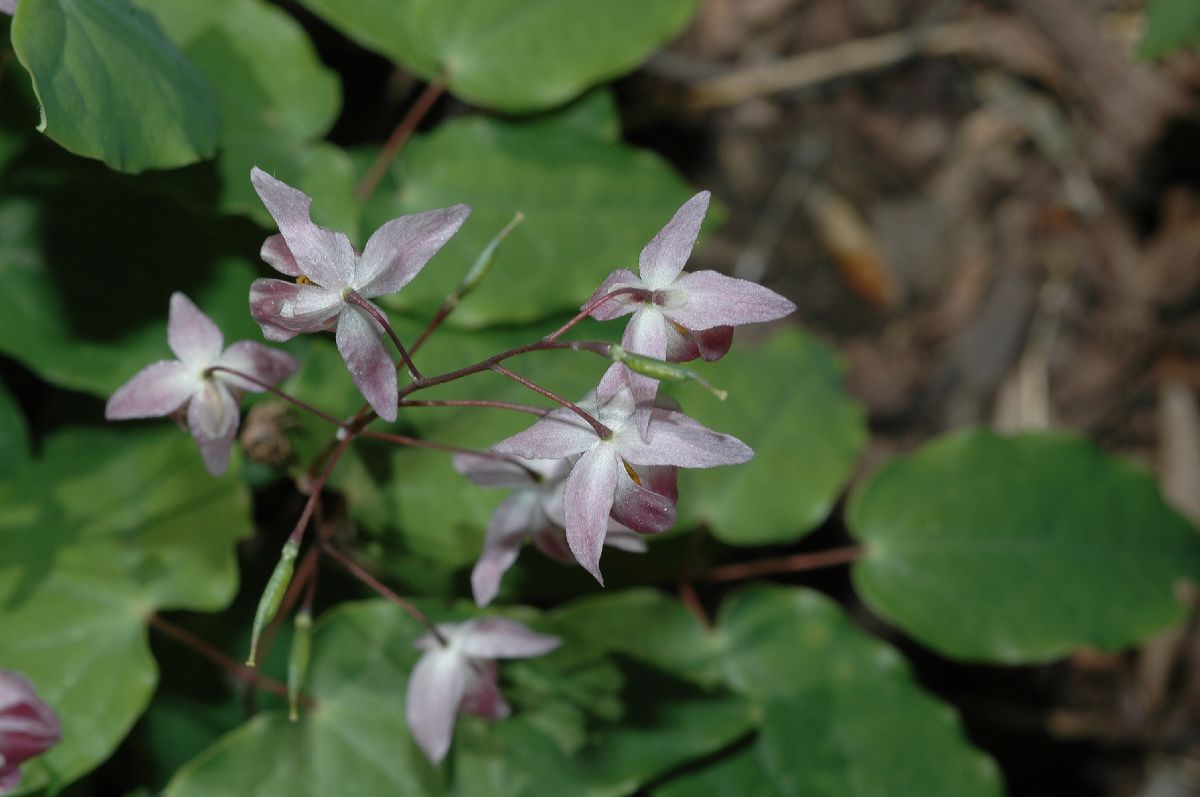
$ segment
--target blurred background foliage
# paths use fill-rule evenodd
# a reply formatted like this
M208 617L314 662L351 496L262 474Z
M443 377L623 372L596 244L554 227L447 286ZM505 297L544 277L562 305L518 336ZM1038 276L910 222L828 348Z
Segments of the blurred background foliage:
M952 2L941 0L454 0L24 0L0 28L0 524L0 667L25 671L64 721L64 743L27 767L20 793L84 795L780 795L1194 794L1197 789L1199 685L1193 583L1200 575L1200 411L1200 164L1197 160L1200 16L1191 0ZM448 765L432 769L408 738L402 699L419 627L336 570L322 567L309 694L319 707L289 724L278 696L248 688L239 668L256 599L302 504L308 464L330 441L329 426L259 397L228 475L208 478L188 437L163 422L107 427L102 400L146 363L168 356L164 332L169 294L183 290L234 340L260 338L245 304L250 281L271 273L256 254L273 225L247 180L254 164L314 196L314 218L362 243L379 224L400 214L466 201L472 217L410 287L385 302L402 340L413 341L486 243L519 211L526 219L502 245L489 276L415 358L425 374L447 371L553 331L697 189L711 187L720 203L693 264L764 282L800 304L798 320L740 332L731 355L701 371L731 395L725 404L690 384L668 390L694 417L755 447L750 465L682 475L679 524L641 556L607 552L603 593L585 574L527 553L504 581L498 610L567 640L552 656L504 666L514 717L496 725L463 718ZM323 520L340 546L441 620L470 617L467 577L498 494L456 476L445 453L359 440L335 470ZM284 387L336 416L362 404L329 338L309 337L286 344L303 367ZM522 416L447 407L402 411L396 432L482 448L526 425ZM606 363L583 353L544 352L519 360L520 373L570 398L593 388ZM520 387L488 373L428 392L430 397L529 401ZM262 671L282 679L289 633L285 622ZM618 339L621 323L581 327L580 337ZM408 141L406 110L428 107Z

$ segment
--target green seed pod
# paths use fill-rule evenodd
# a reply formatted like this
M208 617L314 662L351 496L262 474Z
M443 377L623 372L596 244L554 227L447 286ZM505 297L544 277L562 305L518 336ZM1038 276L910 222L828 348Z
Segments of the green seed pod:
M274 617L290 584L299 548L299 544L289 539L282 549L280 559L267 583L256 610L252 630L251 649L247 662L247 666L256 666L257 648L262 632Z
M300 694L307 675L311 654L311 639L312 617L307 609L302 609L296 616L294 622L294 631L288 665L287 686L289 705L289 719L294 722L298 720L298 706Z
M727 397L727 392L716 388L710 384L693 369L677 364L629 352L615 344L610 347L610 356L614 361L623 363L634 372L662 381L675 382L693 381L702 386L723 402Z

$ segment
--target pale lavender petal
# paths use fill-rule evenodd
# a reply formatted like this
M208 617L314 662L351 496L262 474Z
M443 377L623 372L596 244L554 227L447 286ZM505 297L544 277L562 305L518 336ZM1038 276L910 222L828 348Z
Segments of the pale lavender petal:
M16 784L21 779L17 767L27 760L43 753L58 742L62 735L61 725L53 710L40 698L31 682L21 673L10 670L0 670L0 787Z
M476 604L481 607L488 605L496 596L502 576L515 562L526 537L545 524L537 493L532 490L521 490L509 496L497 506L491 517L486 534L482 552L471 573L471 583Z
M468 680L460 710L492 721L502 720L510 715L511 709L498 689L498 667L495 661L477 661L470 661L470 668L467 673Z
M683 268L694 246L709 204L710 192L704 191L695 195L678 210L673 217L642 250L639 260L640 275L647 287L657 290L669 287Z
M637 298L631 294L622 294L606 301L591 311L590 316L597 320L604 321L614 319L634 311L640 306L644 305L645 301ZM624 287L645 288L641 278L628 269L618 269L609 275L584 306L588 305L616 289Z
M342 313L336 330L336 343L355 384L379 417L387 421L394 421L397 416L397 377L394 363L378 332L378 323L356 307L347 306Z
M220 382L210 379L205 381L203 389L194 396L188 408L188 426L199 447L204 462L211 475L220 476L228 467L229 456L239 423L239 409L228 389Z
M361 295L368 298L397 292L412 280L424 266L457 231L470 213L470 206L460 205L396 218L384 224L368 240L354 276L354 283Z
M496 444L493 450L529 459L559 459L580 454L595 445L598 440L595 430L585 421L571 410L561 407L535 422L531 427Z
M522 658L541 656L559 647L561 640L556 637L535 632L519 622L499 617L488 617L468 622L464 629L461 643L462 649L467 656L477 659Z
M617 445L621 456L634 465L670 465L689 468L703 468L747 462L753 457L753 450L735 437L713 431L680 412L656 409L649 426L649 440L644 440L632 430L623 430L617 437Z
M620 466L610 444L596 445L581 457L568 477L564 491L564 504L567 540L576 560L603 585L599 565Z
M677 486L676 469L651 466L629 466L638 476L641 483L635 482L628 473L619 473L611 517L623 525L640 533L656 533L668 530L674 525L676 518Z
M199 373L177 361L158 361L142 369L112 395L106 404L105 417L109 420L119 420L166 416L181 408L201 387Z
M296 284L275 279L257 279L251 284L249 297L251 314L269 340L283 342L300 333L326 330L330 320L338 315L343 305L339 293L314 285Z
M548 557L564 564L575 564L576 560L570 548L566 538L565 530L551 525L547 526L532 535L532 542L539 551Z
M630 381L633 374L623 363L614 363L605 371L595 392L594 398L595 403L604 404L610 401L623 389L632 392Z
M645 553L648 549L645 538L634 531L614 522L610 526L605 542L606 546L630 553Z
M697 338L697 334L684 328L675 322L667 320L667 348L666 359L670 362L686 362L697 359L701 354Z
M671 299L663 311L666 316L689 330L704 330L719 326L732 326L776 320L793 312L796 308L795 304L775 292L756 283L727 276L711 270L683 274L670 289ZM678 295L683 297L682 303L676 304L674 300Z
M614 395L600 402L596 415L599 421L615 431L626 425L636 408L636 404L630 386L618 388ZM635 375L631 373L627 374L630 378ZM612 371L617 364L608 369ZM602 383L606 380L602 379Z
M448 751L452 740L456 718L465 691L468 663L459 653L439 648L428 651L416 664L409 678L406 695L406 719L414 740L433 764L440 763Z
M0 12L11 16L15 15L17 5L19 0L0 0Z
M9 765L7 766L0 766L0 795L4 795L15 789L19 784L22 777L22 773L17 765ZM0 12L6 9L0 8Z
M452 458L452 464L456 471L476 484L487 487L512 489L527 488L537 483L530 471L535 467L534 463L545 462L541 460L520 460L466 453L457 453Z
M221 356L217 364L239 371L271 385L278 384L296 371L300 365L290 354L252 341L240 341L230 346ZM219 374L219 378L237 390L256 392L261 392L265 389L255 384L228 374Z
M303 275L281 233L269 237L265 240L260 250L260 257L269 265L281 273L294 278Z
M734 332L734 326L718 326L695 333L695 338L701 355L705 361L714 361L724 356L731 348Z
M318 285L332 289L339 289L350 285L357 257L352 245L344 234L323 228L312 222L310 215L311 198L302 192L276 179L255 166L251 173L252 184L269 212L276 222L300 271Z
M171 296L167 330L168 344L180 361L189 366L203 368L214 362L221 352L223 344L223 337L218 327L183 294L175 291Z
M631 352L656 359L665 360L667 355L669 322L656 307L646 306L633 315L625 331L621 346ZM629 370L628 375L629 388L636 404L652 404L658 392L659 380ZM650 414L642 414L639 418L639 430L645 437Z

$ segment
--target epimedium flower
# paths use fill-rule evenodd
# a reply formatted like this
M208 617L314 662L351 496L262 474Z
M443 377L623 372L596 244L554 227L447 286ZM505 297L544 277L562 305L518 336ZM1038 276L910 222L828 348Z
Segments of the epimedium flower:
M21 776L20 767L24 762L45 752L61 739L62 733L59 721L52 709L39 697L33 685L23 674L9 670L0 670L0 794L7 794L18 786Z
M425 652L414 667L409 679L406 695L406 720L417 744L435 766L444 758L451 744L456 718L460 711L495 720L506 718L512 710L499 692L496 659L537 657L554 650L562 641L556 637L537 633L515 621L495 617L472 620L459 624L438 624L437 629L445 644L429 632L416 641L416 646Z
M108 421L167 416L185 411L189 430L196 441L207 469L214 475L220 475L227 467L231 448L240 420L238 402L243 391L262 392L263 386L213 368L230 368L268 385L278 383L296 371L298 364L291 355L251 341L241 341L223 349L223 336L216 324L182 293L177 292L171 295L167 334L168 344L178 360L154 362L137 373L111 396L106 405L105 414Z
M273 279L256 279L250 289L250 312L268 339L282 342L300 333L334 330L338 348L357 387L379 417L393 422L397 415L397 379L395 365L382 339L385 330L372 314L354 302L398 292L414 278L434 254L455 234L471 211L462 204L392 219L372 234L361 254L354 248L345 234L318 226L310 218L311 197L254 167L251 172L252 184L281 231L265 240L260 252L264 261L296 282Z
M609 431L604 435L568 407L553 410L529 428L492 446L495 451L528 459L557 459L577 457L565 482L563 496L565 528L568 544L577 561L603 585L599 564L610 514L632 528L654 527L667 512L674 522L674 496L663 496L650 488L648 466L668 466L676 468L703 468L747 462L753 457L753 450L736 438L713 431L675 409L635 400L627 379L621 375L625 368L618 363L609 368L593 398L580 403Z
M481 554L472 572L471 581L476 604L481 607L488 605L495 597L504 574L515 562L526 539L530 539L541 552L554 559L568 563L575 561L566 540L563 496L566 480L574 464L570 459L514 461L471 454L457 454L453 461L457 471L481 486L512 489L511 493L497 506L489 522ZM646 543L638 533L609 516L604 545L640 554L646 550ZM669 498L667 526L674 522L675 468L646 468L645 478L653 481L659 492ZM650 527L642 532L660 531L664 528ZM661 513L663 501L656 501Z

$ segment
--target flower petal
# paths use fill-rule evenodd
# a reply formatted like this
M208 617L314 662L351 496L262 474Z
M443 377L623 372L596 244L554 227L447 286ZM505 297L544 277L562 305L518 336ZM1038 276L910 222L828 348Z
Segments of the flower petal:
M611 523L605 542L606 546L630 553L645 553L648 549L645 538L634 531L619 524Z
M569 547L564 529L549 524L533 534L532 541L535 547L544 555L552 559L567 565L575 564L576 560Z
M628 474L619 473L611 516L619 523L635 531L643 533L657 533L670 529L676 521L677 484L675 468L648 466L641 466L633 470L639 475L641 484L636 483Z
M683 302L677 306L671 300L663 311L666 316L689 330L704 330L719 326L732 326L776 320L793 312L796 308L794 303L775 292L756 283L727 276L710 270L684 274L675 282L670 291L672 300L682 295Z
M526 489L515 492L499 504L491 516L481 554L472 571L471 581L475 603L481 607L488 605L496 596L502 576L515 562L526 537L546 523L536 491Z
M657 307L647 305L634 314L629 323L622 339L622 347L629 351L649 357L665 360L667 355L669 323ZM636 404L652 404L657 396L659 380L627 369L629 387ZM641 414L638 419L640 431L645 437L650 414Z
M457 453L452 458L452 464L456 471L476 484L487 487L513 489L529 488L538 483L530 472L536 472L540 463L558 462L554 460L522 460L518 458L511 459L467 453Z
M568 544L577 561L603 585L599 565L610 511L613 504L619 466L611 444L604 443L595 446L581 457L568 477L564 491L564 509Z
M670 465L689 468L702 468L742 463L750 460L754 454L751 448L735 437L713 431L680 412L655 408L649 427L649 440L644 440L631 429L618 433L617 444L620 455L633 465Z
M213 379L205 380L203 389L194 396L188 407L188 422L189 430L199 446L202 457L207 468L212 475L219 476L227 469L231 447L239 424L239 409L225 385Z
M595 430L570 409L561 408L551 412L527 429L494 445L493 449L502 453L512 454L527 459L560 459L580 454L595 445L598 440Z
M694 246L709 203L710 195L709 191L702 191L686 202L643 249L639 258L640 275L647 287L657 290L669 287L683 268Z
M211 319L199 310L193 302L180 292L176 292L171 295L167 334L169 346L182 363L193 367L202 368L211 364L222 353L223 337L219 329Z
M387 222L374 233L367 242L353 279L354 284L361 295L368 298L396 292L410 282L424 266L458 230L471 211L469 206L460 204L455 206L400 217Z
M297 284L274 279L257 279L251 284L249 296L251 314L269 340L283 342L299 333L322 331L326 329L330 320L337 316L343 304L338 293L318 286Z
M251 173L252 184L269 212L276 222L300 271L317 285L332 289L339 289L350 285L357 257L352 245L344 234L320 227L311 220L310 213L311 198L302 192L276 179L257 167L253 167Z
M105 410L105 417L109 420L119 420L166 416L181 408L201 387L197 373L180 362L173 360L153 363L142 369L116 391L108 400Z
M701 355L705 361L714 361L724 356L731 348L734 331L734 326L718 326L694 333L694 337Z
M62 730L58 718L50 707L40 698L31 682L21 673L10 670L0 670L0 786L10 780L14 785L18 780L17 767L25 761L43 753L62 739Z
M397 416L397 378L395 366L378 332L378 323L356 307L347 306L342 312L337 326L336 343L355 384L376 413L386 421L394 421Z
M459 653L440 648L429 651L417 662L409 678L406 694L406 720L414 740L433 764L439 764L448 752L452 739L456 717L465 691L468 663Z
M591 311L590 316L594 319L604 321L614 319L629 313L644 305L645 301L630 294L622 294L606 301ZM614 290L623 287L645 288L642 279L628 269L618 269L609 275L584 306L588 305Z
M260 257L269 265L281 273L294 278L303 275L282 234L277 234L269 237L265 240L260 250Z
M221 356L217 364L237 370L268 384L274 385L284 380L298 369L299 365L295 358L285 352L251 341L240 341L230 346ZM234 389L252 392L262 392L263 388L255 384L227 374L214 375Z
M535 632L519 622L499 617L488 617L468 622L464 628L461 644L463 652L469 657L478 659L523 658L541 656L560 646L561 640L556 637Z
M499 691L498 680L498 667L495 661L471 661L467 673L467 684L460 708L462 712L472 714L493 721L505 719L510 715L511 709Z

